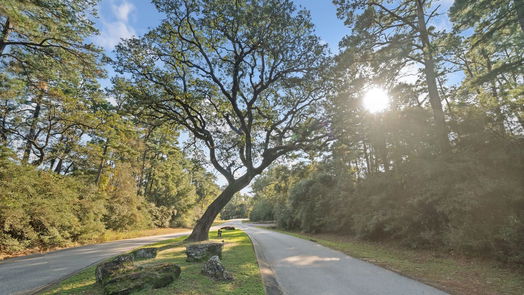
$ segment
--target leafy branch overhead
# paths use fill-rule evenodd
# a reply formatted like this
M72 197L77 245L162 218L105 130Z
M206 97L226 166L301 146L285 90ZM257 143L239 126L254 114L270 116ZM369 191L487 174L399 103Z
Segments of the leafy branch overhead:
M160 26L146 34L143 38L129 40L117 47L117 69L122 73L131 73L130 82L137 86L130 89L129 96L142 112L162 117L184 126L207 147L212 164L231 184L235 179L235 172L243 169L253 176L259 173L275 159L289 152L310 149L326 143L329 138L327 122L321 116L328 85L321 77L329 62L326 56L326 48L313 33L313 26L306 11L296 10L291 1L178 1L154 1L157 8L167 16Z

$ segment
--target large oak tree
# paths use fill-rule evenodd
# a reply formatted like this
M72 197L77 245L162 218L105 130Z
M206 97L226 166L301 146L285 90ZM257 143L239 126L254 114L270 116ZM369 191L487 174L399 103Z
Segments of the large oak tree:
M291 0L154 0L157 9L166 16L159 26L140 38L126 41L117 47L116 69L124 74L129 83L127 93L130 104L135 106L139 113L181 125L202 145L211 164L228 181L225 189L211 204L199 220L188 239L194 241L207 239L210 226L217 215L236 193L248 185L255 176L259 174L278 158L294 152L316 150L330 139L328 124L322 121L327 84L322 78L328 63L326 47L315 34L309 14L296 8Z

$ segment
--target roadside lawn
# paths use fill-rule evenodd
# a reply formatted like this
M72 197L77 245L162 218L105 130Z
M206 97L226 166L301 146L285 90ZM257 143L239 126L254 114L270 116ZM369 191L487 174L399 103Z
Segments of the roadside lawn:
M184 237L159 242L145 247L160 247L158 255L155 259L136 263L163 263L168 262L178 264L182 270L180 278L165 288L153 290L145 290L133 294L189 294L193 295L226 294L243 294L264 295L264 288L252 243L248 236L241 230L223 231L222 238L216 241L225 241L222 261L226 269L232 273L235 278L233 282L218 282L200 273L203 262L186 262ZM95 275L96 264L63 281L53 288L42 294L54 294L103 294L102 289L96 284ZM209 237L217 237L217 232L212 230Z
M333 234L308 234L285 231L273 228L263 227L300 238L312 241L333 249L338 250L353 257L372 263L433 286L452 294L492 295L499 294L524 295L524 270L516 267L512 269L508 266L502 265L498 262L472 258L452 256L434 251L405 249L394 245L361 241L345 236L340 236Z

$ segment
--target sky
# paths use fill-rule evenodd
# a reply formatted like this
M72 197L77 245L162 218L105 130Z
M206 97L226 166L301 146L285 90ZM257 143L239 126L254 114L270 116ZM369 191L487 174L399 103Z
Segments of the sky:
M99 5L99 18L97 21L97 26L101 34L93 39L94 43L104 48L108 54L113 50L115 45L123 38L142 35L159 24L162 16L156 10L153 4L146 0L102 0ZM343 36L349 31L336 16L336 9L330 0L295 0L295 3L305 8L311 12L312 19L317 29L317 33L329 46L334 53L338 47L338 43Z
M102 0L99 4L99 17L96 21L96 25L101 34L92 38L93 43L103 48L108 56L113 56L112 52L117 44L123 39L129 38L135 36L141 36L161 23L162 15L155 8L151 2L147 0ZM336 8L331 0L293 0L298 6L309 10L318 36L328 45L331 52L338 53L338 44L341 39L350 32L350 31L336 15ZM432 24L438 29L451 29L451 24L445 13ZM406 69L406 83L416 79L414 75L419 68L416 67ZM446 12L453 3L454 0L436 0L441 6L441 12ZM110 87L109 79L100 81L103 87ZM115 75L110 66L106 66L109 76ZM225 180L219 177L218 184L225 184ZM459 76L453 80L461 79ZM409 75L411 70L412 75Z

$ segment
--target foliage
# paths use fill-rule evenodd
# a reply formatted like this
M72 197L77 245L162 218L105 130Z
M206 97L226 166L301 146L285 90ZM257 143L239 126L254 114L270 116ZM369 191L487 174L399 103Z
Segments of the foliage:
M148 116L183 126L207 154L208 161L229 183L199 220L190 239L197 240L206 239L208 230L214 219L233 196L278 158L300 151L314 151L318 145L325 145L330 136L326 119L322 116L328 84L322 79L329 64L326 47L314 33L309 13L303 10L298 10L291 0L246 0L233 2L220 0L205 1L158 0L153 2L165 16L160 25L139 38L127 40L118 46L115 67L129 86L125 88L124 96L128 99L128 103L144 116Z
M286 229L301 230L308 233L325 232L334 232L350 234L358 238L377 241L395 240L410 248L438 248L467 254L494 257L506 262L523 263L522 234L524 227L523 211L524 207L524 186L522 182L524 167L523 141L519 139L501 137L487 129L473 134L469 127L461 124L462 135L468 129L469 136L461 137L452 155L435 157L431 152L412 155L399 163L393 164L388 171L374 171L356 181L353 173L335 173L338 166L329 165L321 166L307 178L291 184L284 195L286 199L284 208L274 208L268 215L275 215L279 226ZM254 187L257 198L252 215L266 204L271 204L272 194L265 196L262 187ZM396 152L393 145L390 149L392 153ZM487 117L480 113L476 117Z
M249 219L252 221L267 221L274 220L274 204L269 201L268 199L263 198L255 201L254 202L253 207L250 213L249 214Z
M97 196L95 188L75 179L44 171L39 171L30 166L21 166L14 163L12 157L6 156L6 149L2 149L0 159L0 223L1 229L0 252L11 252L23 250L27 248L43 248L64 246L72 242L80 242L102 233L105 229L104 224L101 219L104 209L104 200Z
M221 219L225 220L239 218L246 218L249 216L251 207L251 197L242 194L238 192L227 205L223 209L220 214Z

